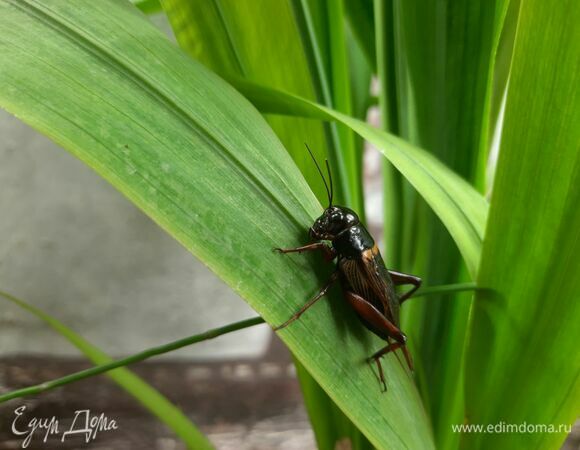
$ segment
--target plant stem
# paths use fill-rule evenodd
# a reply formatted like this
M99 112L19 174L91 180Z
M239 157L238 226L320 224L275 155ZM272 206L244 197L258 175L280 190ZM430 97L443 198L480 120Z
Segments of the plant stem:
M475 283L471 282L461 283L444 285L432 286L419 289L412 297L413 298L437 294L446 293L450 293L466 291L471 291L482 290L485 288L478 287Z
M264 319L260 317L255 317L237 322L174 341L166 344L151 348L124 358L118 359L106 364L99 365L52 380L28 387L16 390L0 395L0 403L16 398L39 394L70 383L94 376L102 374L111 370L138 362L197 343L208 340L236 331L264 323ZM475 283L462 283L421 288L412 298L442 293L477 290ZM13 300L14 296L0 291L0 295Z
M78 381L89 377L98 375L116 368L128 365L196 343L207 340L212 339L225 334L264 323L264 319L260 317L255 317L227 325L222 327L209 330L200 334L191 336L166 344L148 349L136 354L101 365L96 366L49 381L25 388L12 391L0 396L0 403L16 398L25 396L38 394L66 384ZM3 297L4 293L0 292Z

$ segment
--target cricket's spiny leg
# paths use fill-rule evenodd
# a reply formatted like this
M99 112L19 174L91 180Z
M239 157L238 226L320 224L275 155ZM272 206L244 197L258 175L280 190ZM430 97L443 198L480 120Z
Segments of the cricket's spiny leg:
M383 356L400 348L403 352L408 366L411 371L413 371L413 364L412 359L405 344L396 343L392 343L388 342L390 343L384 348L378 351L369 358L377 361Z
M317 301L325 295L338 278L340 272L336 271L332 273L330 278L324 287L318 292L316 296L309 301L298 311L289 319L285 322L279 326L275 327L274 330L277 331L287 326L296 320L309 308Z
M420 278L409 274L388 270L392 280L395 285L406 285L410 284L414 287L399 297L399 301L401 304L406 300L412 296L421 285L422 281Z
M285 249L281 248L276 248L273 250L283 254L290 253L300 253L319 250L322 251L324 256L327 261L332 261L337 255L336 251L330 247L326 244L321 242L315 242L307 245L295 248L289 248Z

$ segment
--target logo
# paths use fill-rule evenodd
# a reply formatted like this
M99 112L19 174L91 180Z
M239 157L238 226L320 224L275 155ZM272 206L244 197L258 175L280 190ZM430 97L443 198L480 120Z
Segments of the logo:
M77 435L83 436L86 443L94 441L99 433L110 431L119 429L116 421L107 417L104 413L94 414L88 409L75 411L70 427L66 428L61 426L58 419L54 416L47 418L25 417L26 406L17 407L14 413L15 416L12 422L11 430L14 435L22 438L21 448L28 448L34 437L38 436L45 444L49 437L55 435L61 437L61 442L65 442L66 439Z

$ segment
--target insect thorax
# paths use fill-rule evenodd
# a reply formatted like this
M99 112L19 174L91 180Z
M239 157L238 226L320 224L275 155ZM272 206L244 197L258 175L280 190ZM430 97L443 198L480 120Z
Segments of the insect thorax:
M372 237L363 225L359 224L346 229L331 243L340 256L351 259L361 258L364 251L368 249L372 249L375 243Z

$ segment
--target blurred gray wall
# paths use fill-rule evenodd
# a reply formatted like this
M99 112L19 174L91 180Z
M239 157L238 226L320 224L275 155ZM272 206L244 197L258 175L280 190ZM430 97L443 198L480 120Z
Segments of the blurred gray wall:
M0 289L12 293L48 312L112 355L126 354L255 315L248 306L204 266L119 193L85 165L47 139L0 109ZM78 355L78 351L36 318L0 298L0 357L17 354ZM269 328L262 325L173 353L173 357L197 358L260 355L265 349L270 333Z

